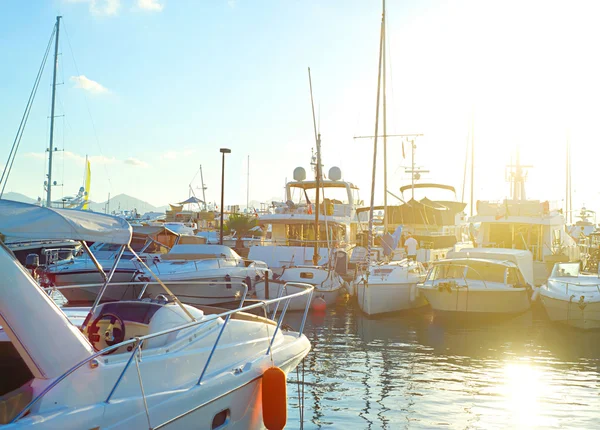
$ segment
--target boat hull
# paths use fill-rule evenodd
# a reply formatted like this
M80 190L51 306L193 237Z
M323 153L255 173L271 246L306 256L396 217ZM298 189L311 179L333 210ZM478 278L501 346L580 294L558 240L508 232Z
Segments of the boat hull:
M94 284L98 286L88 287L60 288L60 291L65 297L70 304L84 305L93 303L101 289L104 279L97 270L93 271L90 270L71 273L62 272L54 275L54 285L61 287ZM136 299L141 291L141 285L110 285L114 283L127 283L132 281L136 272L132 270L121 270L117 269L113 275L111 281L102 298L101 302Z
M165 284L181 302L192 305L214 305L238 301L243 297L245 289L240 281L227 281L224 276L197 277L188 279L170 279L166 276L160 278ZM149 286L146 291L145 296L150 297L154 297L160 294L166 294L165 290L159 285L154 284ZM175 284L169 282L169 280L179 282ZM207 284L197 284L201 282Z
M418 291L416 283L375 283L371 282L367 284L363 282L355 283L357 301L361 311L368 315L375 315L395 312L427 306L427 302L422 294Z
M577 300L571 301L564 299L554 298L541 294L541 300L548 316L551 321L563 324L569 326L581 329L600 329L600 302L598 301L585 303L585 305L580 305Z
M426 287L428 288L420 288L421 292L429 303L434 311L450 313L452 312L482 314L518 314L527 311L531 306L529 294L528 290L523 288L516 288L501 290L478 290L463 288L458 289L454 288L449 291L445 289Z
M341 286L333 289L320 289L315 287L312 297L311 304L315 299L320 298L324 300L327 307L335 305L341 291ZM288 311L305 311L309 295L304 295L290 300ZM255 287L255 293L258 300L266 300L266 295L265 285L264 281L258 281ZM269 287L269 299L277 298L282 284L271 281ZM304 290L303 288L295 287L292 285L288 285L282 294L286 295L298 293ZM279 304L279 310L283 309L284 303Z

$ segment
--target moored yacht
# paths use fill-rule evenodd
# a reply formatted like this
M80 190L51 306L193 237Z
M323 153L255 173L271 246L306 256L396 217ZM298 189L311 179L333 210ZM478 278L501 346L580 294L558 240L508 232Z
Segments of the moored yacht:
M113 274L112 282L124 285L112 288L103 296L105 301L129 299L136 298L139 292L137 288L127 285L141 269L133 260L135 256L130 252L120 252L121 244L102 242L96 242L89 247L90 253L83 253L75 258L58 261L45 267L42 278L42 285L52 287L61 287L61 293L72 304L92 304L100 291L98 287L75 288L71 289L62 287L88 284L102 284L104 275L97 269L97 264L103 267L103 272L108 273L111 267L116 264ZM175 245L182 243L203 243L205 239L192 236L183 236L176 233L163 226L134 226L131 244L132 249L145 261L152 262L160 261Z
M294 169L294 180L286 183L286 203L274 203L274 213L262 214L258 215L258 224L264 227L263 229L270 232L270 236L263 246L251 246L249 252L249 259L264 261L278 275L285 267L314 265L316 211L319 210L319 241L316 245L319 258L317 265L327 264L335 250L347 250L355 241L359 226L356 217L356 209L361 203L358 187L342 179L340 168L333 167L329 170L328 179L306 180L306 171L301 167ZM317 210L314 203L317 186L320 190L322 202Z
M169 253L164 255L161 261L149 263L149 270L139 266L140 273L136 276L136 280L143 282L150 282L153 276L150 271L156 274L183 303L198 305L212 305L240 301L253 286L258 279L262 279L267 268L265 262L245 260L229 247L221 245L193 245L181 244L173 247ZM148 286L144 295L152 297L164 293L160 285Z
M280 424L285 418L285 398L272 396L284 392L285 376L309 353L309 340L299 332L281 330L284 312L276 322L247 313L280 302L285 310L287 301L312 292L311 285L294 285L304 290L299 293L229 311L212 307L194 307L183 304L165 288L168 301L136 300L96 304L89 311L80 331L19 263L5 246L0 244L0 326L0 363L12 373L0 379L0 424L9 424L6 428L162 428L186 429L194 427L219 428L263 428L266 422L273 422L272 408L262 402L277 402ZM23 224L7 214L7 209L16 210L0 200L0 231L22 231L33 239L61 235L84 242L104 239L128 248L131 232L128 224L111 216L45 208L20 206L21 213L33 215L29 224ZM110 274L101 293L109 286Z
M428 305L425 299L418 291L417 284L425 279L426 271L421 263L405 259L400 261L380 262L373 263L367 268L369 275L363 274L354 282L355 294L359 307L366 315L377 315L422 307Z
M546 283L540 289L540 297L549 318L553 321L581 329L595 329L600 328L600 278L598 274L588 274L580 273L580 263L557 263Z
M424 282L417 287L425 297L434 311L452 313L468 313L482 315L505 315L522 313L530 308L532 291L532 269L528 269L531 265L532 257L529 251L501 249L465 249L461 251L449 253L448 258L434 263L430 269Z
M565 218L561 210L553 208L549 202L527 199L525 193L525 183L526 175L517 155L516 165L510 175L512 197L501 202L483 201L477 201L476 208L477 214L470 218L470 222L480 225L478 233L475 239L477 247L490 248L502 248L528 250L533 254L534 285L539 286L546 282L555 263L579 261L580 254L578 245L567 231Z

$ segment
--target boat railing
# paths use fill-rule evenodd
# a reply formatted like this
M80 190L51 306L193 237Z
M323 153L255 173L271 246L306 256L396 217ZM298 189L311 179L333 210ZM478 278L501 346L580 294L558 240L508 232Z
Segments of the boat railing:
M93 369L100 365L98 358L115 350L129 345L133 348L129 357L104 403L108 404L119 386L134 358L147 417L149 418L149 411L144 392L139 365L141 349L145 341L212 322L220 319L224 321L216 338L199 378L194 385L200 386L224 331L230 319L238 313L262 309L266 318L268 311L268 307L274 305L278 307L279 303L284 302L283 310L276 322L276 327L272 335L268 340L264 356L270 354L277 335L281 327L291 300L304 295L309 295L297 335L299 339L304 329L312 297L314 286L304 283L290 282L286 284L301 289L298 292L248 305L217 314L213 314L208 317L155 333L133 338L108 347L96 352L89 357L79 362L53 381L24 407L10 423L15 423L23 417L51 390L76 371L87 364ZM196 407L166 422L150 428L160 428L194 411Z
M574 287L596 287L597 290L600 295L600 280L598 283L592 284L587 283L581 284L583 283L567 282L568 281L556 280L559 282L563 283L565 287L565 294L568 295L569 293L569 286ZM570 301L574 296L575 298L575 294L574 293L570 298Z
M166 284L168 286L178 285L195 286L207 286L214 287L215 285L222 284L227 287L243 287L243 293L240 300L240 307L242 307L248 294L249 288L245 277L241 277L231 276L228 281L163 281L162 283L155 281L140 281L118 282L111 282L107 284L107 288L122 287L133 287L140 286L141 289L137 296L137 300L141 300L146 292L147 288L151 285L163 286L161 284ZM64 286L57 286L47 287L46 290L51 297L54 291L59 292L64 289L95 288L102 288L104 284L102 283L94 283L92 284L83 284ZM164 296L164 293L159 294Z

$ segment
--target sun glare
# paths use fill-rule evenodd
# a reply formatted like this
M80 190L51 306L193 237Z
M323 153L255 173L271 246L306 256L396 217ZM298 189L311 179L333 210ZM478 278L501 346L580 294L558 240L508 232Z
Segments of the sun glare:
M504 368L504 383L502 390L506 403L505 407L508 414L507 418L511 420L509 426L513 426L517 428L524 428L535 427L548 424L543 422L543 417L540 408L540 397L545 396L550 387L543 383L542 378L542 372L531 365L527 363L507 363Z

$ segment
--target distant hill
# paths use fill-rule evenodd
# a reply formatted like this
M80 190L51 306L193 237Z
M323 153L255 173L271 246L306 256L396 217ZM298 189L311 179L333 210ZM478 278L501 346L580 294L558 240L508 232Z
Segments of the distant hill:
M120 194L110 199L110 204L109 208L110 212L122 210L130 210L137 209L138 213L142 215L147 212L159 212L164 213L168 206L166 205L157 207L151 204L131 196L124 194ZM8 200L12 200L25 203L34 204L37 200L16 192L10 192L3 194L2 198ZM106 202L97 203L90 200L89 206L92 211L103 213L106 206Z
M157 207L149 203L125 194L121 194L110 198L110 203L108 207L110 212L122 210L131 210L136 209L139 214L142 215L147 212L164 212L169 207L165 205ZM90 209L97 212L104 212L107 203L106 201L100 203L90 202Z
M9 192L3 194L2 199L9 200L31 204L36 203L37 200L16 192Z

